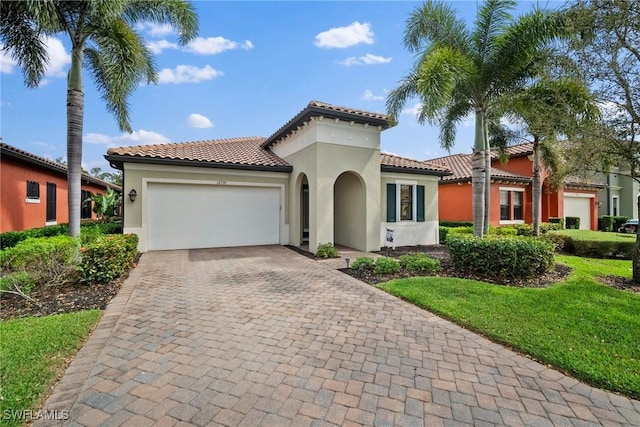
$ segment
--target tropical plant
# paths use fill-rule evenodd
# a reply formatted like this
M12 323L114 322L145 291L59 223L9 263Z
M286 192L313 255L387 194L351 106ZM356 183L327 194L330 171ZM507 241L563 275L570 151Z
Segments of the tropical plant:
M186 0L89 0L81 1L42 0L30 1L3 2L0 17L0 38L6 50L22 69L26 86L37 88L44 74L49 59L45 46L45 37L66 32L71 44L71 64L68 76L66 105L67 113L68 206L70 231L71 236L78 236L80 231L82 138L84 110L83 67L88 68L107 108L115 117L121 130L131 133L127 98L141 82L152 83L157 82L157 72L153 57L142 37L135 29L136 23L147 22L170 25L177 31L179 44L185 44L196 36L198 28L197 16L191 3Z
M107 194L95 194L85 201L86 204L93 203L93 211L100 220L107 220L115 216L121 203L121 194L108 187L106 193Z
M592 95L584 82L576 78L568 77L555 77L548 75L531 83L520 91L513 94L502 102L504 113L509 116L514 124L532 140L533 152L532 201L533 235L540 236L542 204L542 166L550 173L549 182L554 187L559 187L564 174L559 147L561 138L570 141L579 133L584 123L593 123L599 119L599 110Z
M512 0L488 0L478 9L476 25L470 30L464 21L456 17L453 7L449 4L430 0L414 10L408 20L404 36L405 47L411 52L420 55L413 68L387 96L387 110L395 121L408 100L417 97L421 103L418 122L440 123L440 145L449 150L455 141L456 127L469 113L475 113L475 133L472 168L474 235L481 236L488 231L490 167L491 162L488 139L489 120L499 119L493 111L502 99L515 88L532 76L536 69L533 65L538 57L540 49L545 43L562 33L562 17L557 13L538 9L514 19L510 12L515 6L516 2Z

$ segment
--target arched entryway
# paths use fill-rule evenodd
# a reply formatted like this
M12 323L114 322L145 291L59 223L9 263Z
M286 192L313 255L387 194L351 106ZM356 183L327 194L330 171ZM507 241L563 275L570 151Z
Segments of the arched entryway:
M357 174L353 172L343 172L336 180L334 184L334 244L341 245L361 250L366 250L366 200L364 183L361 177Z

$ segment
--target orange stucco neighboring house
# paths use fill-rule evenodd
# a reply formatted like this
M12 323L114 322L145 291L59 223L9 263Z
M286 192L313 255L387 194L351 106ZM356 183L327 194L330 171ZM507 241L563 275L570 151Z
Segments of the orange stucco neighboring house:
M16 231L68 222L68 202L67 171L66 166L35 155L2 142L0 142L0 232ZM83 200L94 194L105 194L108 187L112 188L117 191L122 191L119 187L83 173L82 178L82 194ZM90 206L84 206L81 217L84 219L96 218Z
M528 143L507 147L508 162L502 164L495 155L492 165L490 224L495 227L517 224L532 223L532 164L533 145ZM569 216L580 217L580 229L597 230L598 220L598 192L607 186L606 184L574 177L566 177L562 186L557 192L549 184L549 172L543 168L541 175L543 183L541 220L545 222L554 217L563 218ZM448 167L452 170L452 175L441 178L439 185L439 217L441 221L472 221L471 154L457 154L427 161Z

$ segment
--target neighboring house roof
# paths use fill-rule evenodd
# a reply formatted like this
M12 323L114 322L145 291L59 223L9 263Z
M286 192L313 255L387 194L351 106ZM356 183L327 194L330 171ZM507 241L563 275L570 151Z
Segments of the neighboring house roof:
M434 164L450 168L452 174L448 176L444 176L442 179L443 182L454 182L467 181L472 178L472 155L468 154L455 154L448 156L428 160L428 162ZM498 168L492 167L491 172L492 177L506 179L518 182L527 183L531 182L531 177L515 174Z
M384 129L390 127L388 116L384 114L354 109L346 107L337 106L319 101L311 101L304 109L264 141L263 146L266 148L277 142L308 121L313 117L324 117L328 119L337 119L376 126L380 126Z
M526 156L533 154L533 143L528 142L526 143L520 144L506 147L505 150L506 155L510 158ZM498 157L498 151L493 149L492 154L493 159Z
M387 153L381 153L381 171L412 173L433 175L444 176L451 175L450 167L425 161L419 161Z
M56 173L67 174L67 166L33 154L0 141L0 158L6 156L10 157L35 166L43 168ZM109 187L116 191L120 192L122 191L121 187L84 173L82 173L82 180L86 182L98 185L106 188Z
M567 176L563 181L564 185L568 187L581 188L606 188L607 184L599 181L591 180L586 178L574 176Z
M292 166L269 150L262 148L265 138L255 136L253 137L235 138L177 143L172 143L114 148L108 149L106 158L120 168L123 161L138 163L148 163L212 167L219 167L239 169L282 171L288 172L292 170Z

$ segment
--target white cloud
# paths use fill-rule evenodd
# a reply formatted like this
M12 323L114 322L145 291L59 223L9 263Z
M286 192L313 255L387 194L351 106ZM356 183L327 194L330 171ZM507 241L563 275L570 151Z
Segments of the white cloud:
M386 57L370 54L369 53L365 55L360 57L349 57L343 61L339 61L340 64L345 66L358 65L368 65L389 63L392 59L391 57L385 58Z
M167 24L162 24L162 25L155 23L149 22L144 23L140 23L136 25L136 29L140 31L146 31L147 34L153 37L162 37L171 34L175 33L171 25Z
M88 133L83 136L83 142L91 143L92 144L105 145L108 147L114 147L126 145L138 145L161 144L171 142L168 138L156 132L141 129L130 134L124 134L117 136L110 136L98 133Z
M374 94L371 90L367 89L366 89L363 94L362 99L368 101L376 101L383 100L385 96L378 95L374 95Z
M210 37L206 38L198 37L190 42L184 50L201 55L214 55L229 50L240 49L249 50L253 48L253 43L247 39L243 42L237 42L226 39L223 37L220 36L216 37Z
M17 63L9 54L9 53L4 50L4 44L0 43L0 73L4 73L9 74L13 72L13 67L17 65Z
M341 27L335 27L320 33L315 36L315 46L322 48L344 48L356 45L362 43L369 44L373 44L374 40L374 34L369 23L361 23L357 21L350 24L352 25Z
M67 77L68 66L71 62L71 55L66 50L63 44L59 39L52 37L48 37L44 40L46 47L47 53L49 60L49 64L46 68L45 75L55 77Z
M406 108L402 110L402 114L414 116L414 117L419 115L422 110L422 105L419 103L415 103L413 106Z
M205 116L195 113L188 116L187 121L189 125L194 128L209 128L214 126L210 119Z
M163 50L168 49L175 49L179 48L177 43L173 43L166 40L157 40L159 41L155 41L149 42L147 43L147 47L152 53L156 54L160 54Z
M158 75L158 83L163 84L172 83L176 84L183 83L197 83L214 79L223 75L223 72L215 69L208 65L202 68L199 68L195 66L187 65L179 65L173 69L166 68L161 70Z

